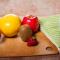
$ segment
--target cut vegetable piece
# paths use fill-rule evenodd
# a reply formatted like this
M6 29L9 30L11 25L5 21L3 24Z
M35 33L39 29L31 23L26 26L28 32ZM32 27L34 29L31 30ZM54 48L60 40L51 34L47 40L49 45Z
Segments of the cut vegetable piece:
M0 42L1 44L4 40L5 42L5 36L2 34L0 34Z
M30 37L27 42L27 46L37 46L38 45L38 41L35 39L31 37Z

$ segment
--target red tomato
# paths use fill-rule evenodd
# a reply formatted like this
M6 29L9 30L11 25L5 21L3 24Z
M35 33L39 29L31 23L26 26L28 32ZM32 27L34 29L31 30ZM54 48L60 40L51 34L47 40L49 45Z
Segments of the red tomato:
M31 16L26 16L23 18L22 25L24 24L28 24L30 27L32 31L32 32L36 32L38 30L39 26L38 18L34 16L30 15Z

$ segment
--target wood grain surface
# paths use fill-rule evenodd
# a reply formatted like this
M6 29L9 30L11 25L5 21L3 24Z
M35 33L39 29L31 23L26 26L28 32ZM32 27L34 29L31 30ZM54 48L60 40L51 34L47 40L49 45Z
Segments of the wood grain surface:
M14 57L19 56L30 56L43 55L57 54L58 54L58 48L47 38L43 32L37 32L35 35L37 40L39 44L37 46L31 47L27 46L27 43L22 41L23 40L19 37L21 36L18 36L15 38L16 37L12 38L7 38L3 39L6 40L0 44L0 57L12 57L16 56Z
M60 14L60 0L0 0L0 16L2 16L9 13L13 13L19 15L23 15L21 16L28 14L37 15L38 16L42 16L51 15ZM51 55L43 56L39 56L25 57L12 57L4 58L0 58L0 60L60 60L60 54L56 55Z

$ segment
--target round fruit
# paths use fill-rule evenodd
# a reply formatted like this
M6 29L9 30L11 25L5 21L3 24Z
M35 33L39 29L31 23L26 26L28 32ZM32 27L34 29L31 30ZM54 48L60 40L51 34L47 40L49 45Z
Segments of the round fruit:
M32 31L29 26L30 25L24 24L26 25L23 25L20 27L19 34L22 40L26 42L27 42L27 38L28 40L32 35Z
M19 17L13 14L9 14L4 16L3 16L0 22L0 26L1 30L2 33L6 35L4 36L11 37L17 34L18 31L20 27L21 23L21 21Z
M34 32L38 31L39 25L38 18L34 16L30 15L31 16L26 16L23 18L22 25L24 24L28 24L33 32Z

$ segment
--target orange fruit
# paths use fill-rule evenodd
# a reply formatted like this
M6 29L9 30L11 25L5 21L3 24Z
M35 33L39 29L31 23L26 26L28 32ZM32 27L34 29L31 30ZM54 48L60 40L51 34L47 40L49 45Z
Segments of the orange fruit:
M4 16L1 18L0 24L0 28L3 34L4 34L8 37L12 37L12 36L16 35L21 25L21 19L17 16L13 14L9 14Z

